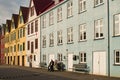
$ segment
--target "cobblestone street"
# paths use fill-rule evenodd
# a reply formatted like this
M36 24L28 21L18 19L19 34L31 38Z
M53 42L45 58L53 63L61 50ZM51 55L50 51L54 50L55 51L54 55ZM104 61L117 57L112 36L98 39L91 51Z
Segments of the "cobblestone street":
M15 66L1 65L0 68L0 80L49 80L47 79L52 80L120 80L120 78L110 78L102 76L97 76L85 74L83 74L72 72L65 72L67 71L61 72L56 71L54 72L49 72L45 69L41 69L37 68L38 69L32 68L23 67Z

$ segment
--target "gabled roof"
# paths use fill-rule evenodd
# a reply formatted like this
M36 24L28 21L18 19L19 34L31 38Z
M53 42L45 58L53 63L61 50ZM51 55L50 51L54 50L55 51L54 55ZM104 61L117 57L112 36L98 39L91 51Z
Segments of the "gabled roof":
M11 22L13 21L9 20L6 20L6 24L8 25L8 30L10 33Z
M52 5L54 5L54 1L52 0L46 0L48 1L44 0L33 0L33 1L37 15L38 15L43 12L49 7Z
M17 28L18 24L18 14L12 14L12 18L14 19L15 28Z
M27 7L20 6L20 9L22 12L24 23L26 23L28 19L29 8Z

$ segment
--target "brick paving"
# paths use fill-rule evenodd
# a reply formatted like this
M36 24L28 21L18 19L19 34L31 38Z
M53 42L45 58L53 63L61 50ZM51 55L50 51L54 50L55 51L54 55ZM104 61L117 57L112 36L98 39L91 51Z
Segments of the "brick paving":
M65 71L61 72L57 71L53 72L49 72L45 69L38 68L34 68L24 67L16 66L0 65L0 80L34 80L32 79L37 80L49 80L47 79L52 80L120 80L120 78L116 78L110 77L111 78L104 76L100 76L85 74L73 72L69 72Z

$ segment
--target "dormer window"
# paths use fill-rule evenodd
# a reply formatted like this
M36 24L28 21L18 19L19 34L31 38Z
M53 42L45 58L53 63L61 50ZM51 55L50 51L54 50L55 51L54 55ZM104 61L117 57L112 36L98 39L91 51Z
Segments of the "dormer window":
M31 16L35 15L34 14L34 6L32 6L31 9Z
M14 22L12 22L12 23L12 27L14 30L15 26Z
M23 19L21 15L20 17L20 23L24 22L23 21Z

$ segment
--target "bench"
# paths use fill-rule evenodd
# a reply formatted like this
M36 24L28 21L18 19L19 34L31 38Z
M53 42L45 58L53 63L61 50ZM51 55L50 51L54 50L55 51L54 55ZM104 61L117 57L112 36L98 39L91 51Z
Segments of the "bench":
M73 71L77 71L86 72L88 73L90 71L88 66L86 65L88 64L82 63L78 64L73 64Z

